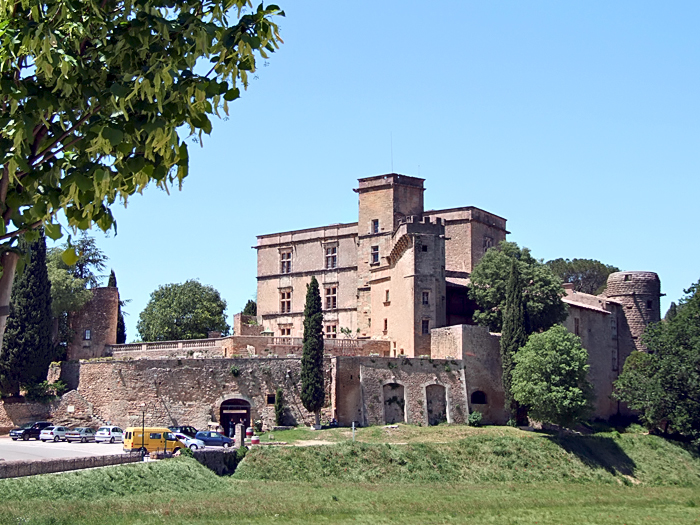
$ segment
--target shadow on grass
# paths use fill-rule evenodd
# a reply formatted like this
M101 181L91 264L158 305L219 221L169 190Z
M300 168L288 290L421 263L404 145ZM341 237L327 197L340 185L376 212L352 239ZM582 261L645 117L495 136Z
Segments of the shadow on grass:
M549 436L548 439L579 458L583 463L593 469L602 468L614 475L620 474L634 477L635 463L616 442L613 438L602 436L566 436Z

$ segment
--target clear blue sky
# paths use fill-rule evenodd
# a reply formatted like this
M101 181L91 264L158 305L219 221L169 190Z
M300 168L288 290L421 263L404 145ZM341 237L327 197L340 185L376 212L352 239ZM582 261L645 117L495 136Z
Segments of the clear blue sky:
M96 234L116 273L122 297L132 301L127 308L128 341L135 339L137 318L156 286L195 278L218 289L229 304L229 320L256 291L255 235L357 220L356 179L386 173L392 171L426 179L426 209L475 205L508 219L509 240L530 248L537 258L594 258L627 270L658 271L665 294L662 311L700 276L697 203L700 192L700 2L556 1L331 2L278 0L288 16L280 21L284 45L259 72L239 101L232 104L229 121L217 121L203 148L190 146L190 175L181 191L168 195L153 188L129 201L128 209L115 209L120 233L108 239Z

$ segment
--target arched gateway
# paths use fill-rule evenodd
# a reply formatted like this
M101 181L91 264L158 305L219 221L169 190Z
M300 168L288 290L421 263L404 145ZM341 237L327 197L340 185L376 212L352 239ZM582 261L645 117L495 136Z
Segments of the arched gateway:
M232 437L235 430L235 424L242 423L246 429L250 426L251 406L249 402L243 399L230 399L223 402L220 407L220 423L223 428L226 435Z

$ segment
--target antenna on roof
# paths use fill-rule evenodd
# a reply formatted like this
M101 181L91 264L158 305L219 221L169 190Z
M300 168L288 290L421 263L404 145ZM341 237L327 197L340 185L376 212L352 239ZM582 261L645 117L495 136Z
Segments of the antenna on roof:
M391 173L394 173L393 162L393 132L390 132L390 142L391 162Z

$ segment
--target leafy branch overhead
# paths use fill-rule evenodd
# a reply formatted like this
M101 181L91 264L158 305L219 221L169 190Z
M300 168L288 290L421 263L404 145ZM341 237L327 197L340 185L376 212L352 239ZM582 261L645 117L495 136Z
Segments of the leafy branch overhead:
M253 9L247 0L27 0L0 3L0 239L6 245L19 235L31 234L43 224L48 238L59 239L63 231L56 214L63 210L69 227L85 230L95 223L104 231L116 227L110 207L116 202L124 202L152 182L165 191L173 185L181 185L188 172L188 148L182 133L200 137L212 131L211 117L229 113L228 103L240 97L240 89L248 86L248 74L256 69L256 56L267 58L281 42L273 16L285 14L275 5ZM65 263L74 264L77 253L69 250Z

